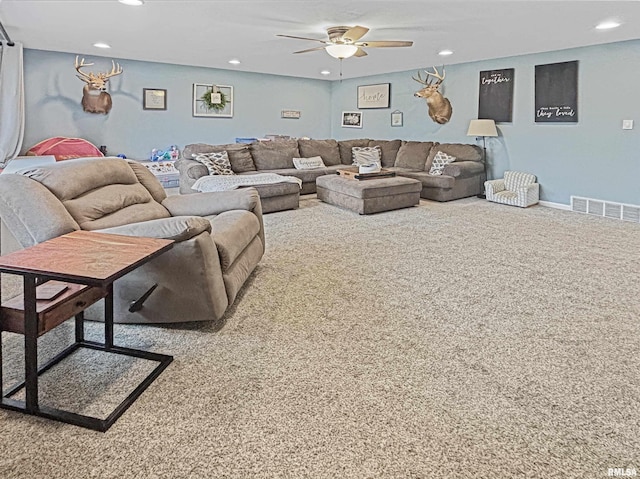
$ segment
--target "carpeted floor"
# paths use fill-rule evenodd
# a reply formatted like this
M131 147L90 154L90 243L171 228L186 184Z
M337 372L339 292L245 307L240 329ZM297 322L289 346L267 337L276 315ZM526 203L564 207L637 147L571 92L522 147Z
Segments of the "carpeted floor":
M364 217L321 203L313 197L302 200L300 210L265 215L267 254L219 329L208 323L167 326L116 326L116 343L175 355L175 361L106 434L0 410L0 478L374 478L607 478L610 468L640 468L640 297L638 293L640 226L542 207L522 209L471 199L442 204L423 201L419 207ZM79 356L49 374L42 402L73 404L81 411L106 411L145 370L146 364L102 362L90 355ZM22 337L4 333L5 377L21 371ZM71 320L39 340L43 357L52 354L73 333ZM101 325L90 324L91 334L98 335Z

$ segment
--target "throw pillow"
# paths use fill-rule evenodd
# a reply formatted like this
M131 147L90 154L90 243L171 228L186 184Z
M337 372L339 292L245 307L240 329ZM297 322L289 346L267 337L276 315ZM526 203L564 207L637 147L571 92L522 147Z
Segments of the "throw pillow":
M293 158L293 162L296 169L314 169L321 168L325 167L322 157L318 156L307 158Z
M434 175L442 175L444 167L448 164L454 162L456 159L456 157L447 154L441 151L438 151L434 158L429 174Z
M231 168L231 165L228 156L227 151L220 152L210 153L196 155L194 159L207 167L210 175L231 175L235 174Z
M362 165L366 165L377 164L381 167L381 149L377 146L372 147L353 147L352 150L353 160L353 164L358 166Z

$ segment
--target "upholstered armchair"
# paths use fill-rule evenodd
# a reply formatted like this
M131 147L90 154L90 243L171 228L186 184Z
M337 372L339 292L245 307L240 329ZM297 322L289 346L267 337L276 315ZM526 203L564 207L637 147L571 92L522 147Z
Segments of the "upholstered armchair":
M536 181L536 176L532 174L513 171L505 171L503 179L490 180L485 182L486 199L493 202L522 207L527 207L539 203L539 185Z
M157 179L141 164L116 158L69 160L50 165L38 166L12 174L0 175L0 216L21 247L27 247L76 230L88 230L114 234L171 239L176 240L173 248L114 283L114 321L128 323L201 321L219 319L234 301L239 291L262 257L265 243L260 199L256 190L252 188L223 192L168 196ZM141 299L157 283L156 287L139 309L130 307L133 302ZM100 311L89 308L87 318L101 319Z

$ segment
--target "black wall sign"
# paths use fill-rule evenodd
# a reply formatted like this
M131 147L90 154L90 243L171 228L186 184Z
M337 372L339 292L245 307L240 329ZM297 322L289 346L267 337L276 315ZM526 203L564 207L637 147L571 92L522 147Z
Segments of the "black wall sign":
M478 119L492 119L497 122L512 122L514 77L514 68L508 69L484 71L480 72L479 98Z
M578 95L578 61L567 62L535 66L535 122L578 122L578 107L577 103Z

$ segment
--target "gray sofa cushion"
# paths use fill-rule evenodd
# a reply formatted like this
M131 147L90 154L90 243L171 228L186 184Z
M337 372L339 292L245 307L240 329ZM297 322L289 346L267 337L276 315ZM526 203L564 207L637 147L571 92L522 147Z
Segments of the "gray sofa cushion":
M423 187L439 188L443 188L448 189L453 188L455 182L455 178L450 176L444 175L431 175L426 172L414 172L406 171L398 174L401 174L401 176L418 180L422 183Z
M277 140L266 142L255 142L250 145L250 150L257 170L294 168L293 157L300 157L297 140Z
M327 139L325 140L298 140L298 148L302 158L310 158L316 156L320 156L326 166L329 166L341 164L341 158L337 140L331 139Z
M80 227L85 230L102 229L137 222L170 217L169 212L155 200L149 190L139 182L135 172L126 161L118 158L105 158L100 160L88 159L69 160L53 165L47 165L26 171L22 174L46 186L61 202Z
M339 149L340 153L341 161L343 165L350 165L353 163L352 154L352 147L365 147L369 145L369 139L354 139L352 140L343 140L338 142Z
M430 150L434 146L434 142L407 141L402 144L397 154L394 166L401 168L407 168L417 170L424 170L425 166Z
M482 161L482 149L476 145L464 144L441 143L434 146L430 152L424 169L428 172L431 167L434 158L438 151L441 151L449 155L456 157L456 160L465 161Z
M257 237L261 227L258 218L251 212L239 210L234 210L221 213L212 219L212 237L217 247L223 272L227 270L236 260L255 237Z
M381 161L382 167L389 167L394 166L396 159L397 154L401 146L402 142L401 140L370 140L368 146L379 146L382 153L381 157Z
M223 151L227 151L232 170L236 173L240 173L248 171L256 171L256 167L253 161L249 145L243 144L236 144L214 145L200 143L194 144L186 145L183 151L183 157L186 159L193 159L196 155L210 153L217 153Z

